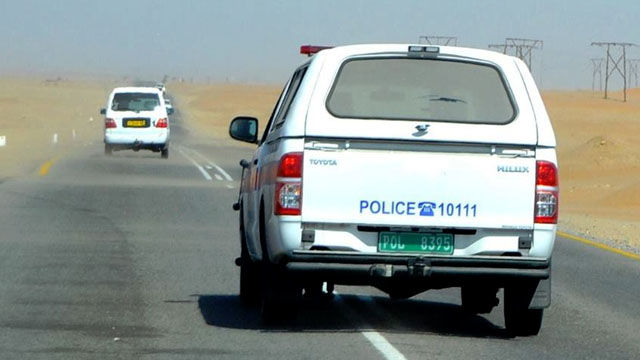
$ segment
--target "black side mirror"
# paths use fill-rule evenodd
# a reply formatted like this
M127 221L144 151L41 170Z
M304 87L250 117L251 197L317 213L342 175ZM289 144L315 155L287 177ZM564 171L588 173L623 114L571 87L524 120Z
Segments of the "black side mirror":
M230 125L229 129L229 133L232 138L238 140L250 143L257 143L258 122L257 118L241 116L233 119Z
M167 114L170 115L172 115L174 113L174 109L172 108L168 108L167 110Z
M106 115L106 110L107 109L103 108L101 109L100 110L100 114L102 115Z

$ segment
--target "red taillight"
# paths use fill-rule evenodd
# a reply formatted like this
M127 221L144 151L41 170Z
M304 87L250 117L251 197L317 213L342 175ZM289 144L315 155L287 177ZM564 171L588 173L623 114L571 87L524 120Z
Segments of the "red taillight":
M105 118L105 128L107 129L112 128L116 128L117 126L117 125L114 119L110 118Z
M302 45L300 48L300 53L306 55L310 56L315 54L322 50L333 48L330 46L320 46L306 45Z
M303 160L303 153L287 153L281 157L278 168L276 184L275 183L274 211L275 215L301 215L302 189L302 181L301 183Z
M289 153L282 156L280 161L278 170L277 175L279 177L300 178L302 175L302 167L303 153Z
M552 163L547 161L537 161L536 166L536 185L549 186L558 186L557 170L556 166Z
M535 209L535 215L534 222L545 224L556 224L558 217L558 207L559 193L557 167L552 163L547 161L536 161L536 186Z
M168 119L166 118L162 118L158 119L155 125L156 128L167 128L168 126Z

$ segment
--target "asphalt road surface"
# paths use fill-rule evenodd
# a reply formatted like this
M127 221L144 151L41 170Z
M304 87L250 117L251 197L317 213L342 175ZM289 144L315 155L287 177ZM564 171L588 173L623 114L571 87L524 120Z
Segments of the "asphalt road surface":
M359 287L338 287L335 299L324 302L302 301L297 318L276 327L263 326L257 308L242 306L237 295L239 271L233 261L239 254L237 214L230 209L238 193L239 159L249 157L252 149L240 145L233 147L193 139L176 115L172 130L173 140L168 161L161 159L159 153L123 151L106 158L99 143L56 159L46 176L37 175L0 181L0 359L203 359L207 358L304 359L457 359L494 358L513 359L628 359L640 357L640 262L568 239L557 240L553 263L553 306L546 311L540 336L510 339L503 328L502 305L486 316L468 316L461 311L458 289L431 291L404 301L392 301L375 289Z

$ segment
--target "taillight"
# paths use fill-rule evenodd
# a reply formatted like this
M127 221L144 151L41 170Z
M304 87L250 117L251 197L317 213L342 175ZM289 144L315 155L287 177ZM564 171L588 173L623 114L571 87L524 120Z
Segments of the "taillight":
M158 128L167 128L168 126L168 119L166 118L159 118L155 124L155 127Z
M114 128L118 127L114 119L110 118L105 118L105 129Z
M535 215L534 222L545 224L556 224L558 217L558 207L559 193L557 167L552 163L547 161L536 161L536 186L535 209Z
M303 153L298 152L294 153L288 153L282 156L278 167L277 178L275 186L274 211L275 215L301 215L302 189L302 179Z

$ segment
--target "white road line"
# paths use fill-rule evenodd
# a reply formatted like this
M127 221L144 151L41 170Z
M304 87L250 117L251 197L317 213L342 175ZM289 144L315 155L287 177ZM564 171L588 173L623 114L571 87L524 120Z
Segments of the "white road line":
M195 155L201 159L209 165L213 167L228 181L233 181L232 177L223 169L219 166L207 158L199 152L193 149L188 149L191 153Z
M406 357L399 351L383 336L379 332L372 330L368 330L364 331L361 331L361 334L381 353L385 359L392 360L406 360ZM357 318L359 323L363 325L366 328L371 328L371 326L367 324L358 313L347 304L346 304L340 295L334 291L335 299L349 309L350 316ZM370 304L373 304L373 298L366 296L359 296L359 298Z
M221 176L218 174L214 174L214 176L218 181L222 181L223 180L222 176Z
M385 359L402 360L406 360L406 357L401 353L386 340L382 335L375 331L365 331L360 333L383 355Z
M213 180L211 176L207 173L203 167L198 164L195 160L190 157L180 148L178 148L178 151L186 158L193 163L194 166L200 171L207 181L211 181Z

